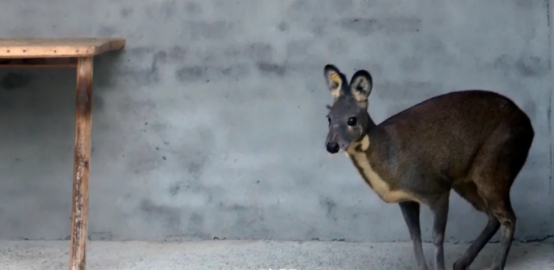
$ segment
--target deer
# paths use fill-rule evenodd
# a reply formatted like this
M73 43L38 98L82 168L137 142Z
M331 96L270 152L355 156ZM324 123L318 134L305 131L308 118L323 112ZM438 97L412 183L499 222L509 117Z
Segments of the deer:
M432 241L434 248L434 269L445 269L444 248L445 232L448 218L450 191L454 190L459 196L467 201L478 211L486 214L489 220L478 236L453 264L455 270L468 269L481 250L501 227L500 247L493 260L491 269L504 269L513 239L516 222L516 216L511 206L510 193L511 186L525 163L534 138L534 131L530 118L511 99L492 91L475 89L454 91L427 99L392 116L377 125L368 113L368 99L373 87L372 75L364 69L355 71L349 82L344 74L334 64L325 64L324 69L325 82L333 98L333 105L327 105L329 130L326 140L326 151L332 155L341 152L345 153L368 186L386 203L398 203L409 232L418 269L428 269L422 247L420 224L420 205L427 205L433 214Z

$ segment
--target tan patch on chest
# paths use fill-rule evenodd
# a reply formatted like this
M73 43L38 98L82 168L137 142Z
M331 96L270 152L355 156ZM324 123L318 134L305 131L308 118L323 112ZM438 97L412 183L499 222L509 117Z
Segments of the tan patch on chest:
M366 182L382 200L388 203L396 203L404 201L412 201L421 202L414 194L399 189L391 190L389 183L385 180L376 172L374 170L369 159L367 150L369 149L370 143L370 138L366 135L358 144L354 144L349 147L346 153L347 156L352 160L362 177Z

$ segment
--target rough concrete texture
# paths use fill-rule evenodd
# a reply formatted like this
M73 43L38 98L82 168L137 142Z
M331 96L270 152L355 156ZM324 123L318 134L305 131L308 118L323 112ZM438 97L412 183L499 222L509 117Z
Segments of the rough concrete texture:
M87 256L87 269L97 270L130 269L155 269L159 270L178 269L196 270L201 269L217 270L222 269L269 269L348 270L417 269L411 244L403 242L391 243L311 242L275 241L207 241L178 243L123 242L92 241L89 245L89 252ZM34 269L46 270L55 269L66 269L68 265L68 243L61 241L2 241L0 245L0 270L13 269L17 270ZM554 244L515 244L511 250L505 269L520 270L552 270L554 266ZM499 244L488 244L472 265L471 269L489 269ZM468 245L445 245L445 253L447 269L452 269L452 265ZM425 244L424 249L429 267L433 270L433 248L431 244Z
M369 69L375 80L369 111L377 122L424 99L453 90L475 88L494 89L512 98L531 118L537 134L528 162L513 188L513 206L518 216L516 240L540 240L554 234L554 201L551 178L551 97L552 81L549 12L552 5L542 0L360 1L338 0L235 1L103 0L61 0L39 1L0 0L0 37L125 37L128 42L124 52L100 57L95 62L95 82L90 197L90 239L97 240L169 240L226 238L241 239L388 241L409 241L409 235L398 206L384 204L363 182L346 157L327 159L324 144L327 129L325 105L332 102L322 77L323 64L334 63L350 75L357 69ZM70 70L48 71L11 70L0 73L0 176L0 239L65 239L69 234L73 145L75 73ZM449 241L467 241L475 238L487 219L453 194L447 236ZM430 240L431 215L425 208L422 218L424 238Z

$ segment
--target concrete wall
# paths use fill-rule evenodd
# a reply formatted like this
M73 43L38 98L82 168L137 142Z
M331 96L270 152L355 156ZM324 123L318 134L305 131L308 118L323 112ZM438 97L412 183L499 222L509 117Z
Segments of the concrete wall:
M227 1L108 0L82 1L58 0L42 1L0 0L0 37L126 37L129 43L123 53L98 57L95 63L95 81L91 175L90 239L128 240L219 239L262 239L387 241L410 240L398 206L383 204L363 182L346 157L327 158L324 145L327 128L325 105L332 102L321 75L324 63L335 63L349 75L361 68L370 70L376 80L369 111L377 122L407 107L432 96L458 89L479 88L494 89L512 98L530 115L537 135L528 162L513 188L513 205L519 217L516 239L535 240L554 234L554 222L551 171L551 98L552 82L549 4L544 0L358 1L337 0ZM63 239L69 235L73 144L75 72L68 70L3 70L0 75L0 239ZM474 239L487 220L453 193L447 233L449 240L466 241ZM422 218L425 239L429 240L432 220L426 208Z

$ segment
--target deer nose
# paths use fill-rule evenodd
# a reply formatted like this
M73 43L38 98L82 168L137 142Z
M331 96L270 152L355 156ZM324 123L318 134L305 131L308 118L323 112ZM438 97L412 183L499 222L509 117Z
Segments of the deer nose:
M326 144L326 148L329 153L333 154L338 152L340 148L338 143L336 142L329 142Z

